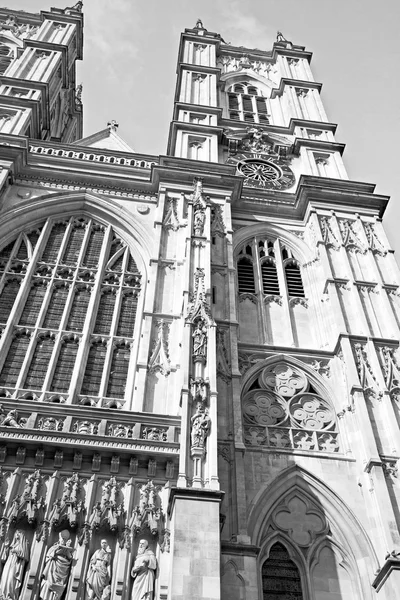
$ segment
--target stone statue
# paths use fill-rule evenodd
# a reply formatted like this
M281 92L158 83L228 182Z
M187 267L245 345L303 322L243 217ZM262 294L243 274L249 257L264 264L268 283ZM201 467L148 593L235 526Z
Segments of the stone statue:
M6 426L20 428L21 426L19 423L19 416L17 410L10 410L12 411L8 412L2 423L2 426Z
M157 566L157 561L153 552L148 549L148 542L142 539L139 543L138 553L135 560L131 573L131 574L134 579L131 600L153 600L154 594L154 587L155 573Z
M43 600L59 600L61 597L67 585L68 580L72 563L74 550L71 546L70 534L68 530L62 530L59 535L59 541L54 544L48 551L45 560L45 566L42 575L43 579L40 590L40 597Z
M202 319L199 319L196 324L192 335L193 339L193 356L206 356L207 340L207 327L205 323Z
M5 562L0 582L0 597L9 600L18 600L23 582L25 567L29 559L29 545L22 530L16 530L11 545L6 546L1 557L2 561Z
M211 424L211 420L208 413L208 409L203 410L199 407L196 413L191 420L192 424L191 439L191 446L193 447L204 448L206 438L209 432Z
M107 540L103 539L101 542L101 548L95 551L90 560L86 581L87 597L90 600L101 600L108 585L110 585L111 577L111 549L108 544Z

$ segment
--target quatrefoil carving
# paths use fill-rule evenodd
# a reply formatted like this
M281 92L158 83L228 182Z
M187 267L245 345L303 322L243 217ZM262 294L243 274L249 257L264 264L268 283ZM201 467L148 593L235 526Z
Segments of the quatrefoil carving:
M326 530L326 522L322 514L315 507L309 507L307 503L298 496L293 496L284 506L280 506L276 509L273 519L278 528L288 533L289 537L300 546L306 547L310 545L317 535Z

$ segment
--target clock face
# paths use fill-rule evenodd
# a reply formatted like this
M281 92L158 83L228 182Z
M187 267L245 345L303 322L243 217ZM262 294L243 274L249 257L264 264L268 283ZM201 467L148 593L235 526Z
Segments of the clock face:
M285 164L279 161L279 165L272 160L257 156L240 155L234 158L232 156L227 162L232 164L236 164L238 173L244 177L244 186L262 189L270 189L281 190L289 188L295 184L295 177L291 169Z

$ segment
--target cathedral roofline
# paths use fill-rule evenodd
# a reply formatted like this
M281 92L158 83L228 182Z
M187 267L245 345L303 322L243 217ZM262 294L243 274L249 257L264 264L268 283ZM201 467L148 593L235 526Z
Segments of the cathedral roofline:
M134 154L135 150L124 141L116 132L112 127L106 127L106 128L83 138L75 141L73 145L85 147L90 147L112 151L128 152Z

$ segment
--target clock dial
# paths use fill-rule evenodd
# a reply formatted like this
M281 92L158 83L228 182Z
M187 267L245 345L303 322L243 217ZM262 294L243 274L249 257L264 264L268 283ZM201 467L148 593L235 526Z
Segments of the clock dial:
M266 161L254 160L249 159L238 164L238 170L248 179L258 182L264 183L276 181L282 176L280 169L271 163Z
M295 182L295 178L293 173L289 167L285 164L276 164L271 160L267 160L253 155L253 157L240 157L236 164L239 173L245 177L244 186L280 190L290 188Z

